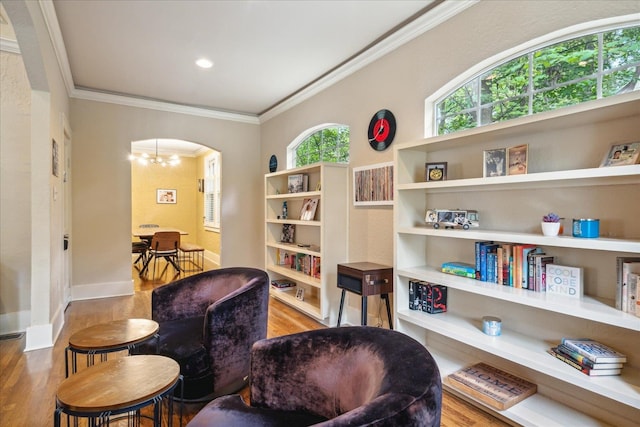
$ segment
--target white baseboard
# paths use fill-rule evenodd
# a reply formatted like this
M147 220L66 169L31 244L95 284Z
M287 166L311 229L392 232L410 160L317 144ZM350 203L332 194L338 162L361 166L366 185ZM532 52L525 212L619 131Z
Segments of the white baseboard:
M31 326L27 327L26 332L26 340L24 352L29 351L45 348L53 347L53 338L52 330L53 332L52 324L41 325Z
M80 285L71 286L71 297L72 301L93 299L133 295L134 293L133 280L128 280L128 281L104 283L100 283Z
M7 313L0 314L0 335L4 335L26 331L27 327L29 327L31 320L31 310L22 310L22 311Z
M204 255L206 260L217 265L218 266L220 266L220 255L211 251L207 250L205 250L205 254Z

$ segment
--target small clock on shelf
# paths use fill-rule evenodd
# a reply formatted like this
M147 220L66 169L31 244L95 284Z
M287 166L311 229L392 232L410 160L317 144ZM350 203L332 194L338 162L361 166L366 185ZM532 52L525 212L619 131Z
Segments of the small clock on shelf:
M438 162L434 163L425 163L426 171L426 181L443 181L447 179L447 162Z

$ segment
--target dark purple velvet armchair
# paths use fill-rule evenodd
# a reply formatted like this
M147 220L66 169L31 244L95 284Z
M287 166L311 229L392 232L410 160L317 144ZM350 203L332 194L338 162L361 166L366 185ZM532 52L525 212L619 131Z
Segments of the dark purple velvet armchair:
M315 425L324 427L351 426L440 426L442 388L439 368L427 349L415 340L397 331L362 326L323 329L259 341L253 347L251 355L251 368L250 407L237 395L221 397L209 403L189 422L188 427L218 426L233 427L264 426L283 426L290 427Z
M196 274L154 289L152 295L152 319L159 323L159 353L178 361L184 380L184 400L210 400L216 397L238 391L247 385L250 368L250 353L252 345L257 341L266 338L268 313L269 278L266 272L258 269L237 267L217 269ZM156 353L155 342L135 349L134 353Z

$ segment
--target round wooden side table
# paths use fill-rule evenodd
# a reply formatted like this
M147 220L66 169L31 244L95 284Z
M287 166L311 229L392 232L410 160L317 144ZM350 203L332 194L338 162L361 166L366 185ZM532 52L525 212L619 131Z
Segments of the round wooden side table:
M69 355L71 355L71 368L73 373L77 373L77 354L87 354L87 366L93 366L95 354L100 354L102 362L106 361L108 353L126 350L130 352L137 345L153 338L159 343L158 336L159 325L155 321L147 319L124 319L100 324L85 328L75 333L70 337L68 346L65 350L65 375L69 377Z
M87 418L89 425L108 425L111 416L135 411L138 419L136 425L139 425L139 409L154 404L153 426L162 426L162 400L168 399L168 425L172 427L173 417L173 391L178 384L182 384L179 364L171 358L157 355L134 355L106 361L84 370L62 381L57 391L56 398L56 408L54 414L54 427L60 427L62 413L66 414L68 418ZM180 403L180 424L182 424L182 403Z

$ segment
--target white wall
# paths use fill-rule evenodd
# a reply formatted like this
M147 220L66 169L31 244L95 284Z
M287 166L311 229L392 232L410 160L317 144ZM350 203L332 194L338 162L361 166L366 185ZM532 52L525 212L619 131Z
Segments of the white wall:
M73 274L72 299L79 299L132 293L131 266L131 167L127 156L130 151L131 141L158 138L171 138L187 140L218 150L222 153L222 227L221 266L262 266L261 250L256 243L260 234L262 195L262 176L259 165L259 127L254 125L84 100L73 99L71 105L71 126L73 130Z

